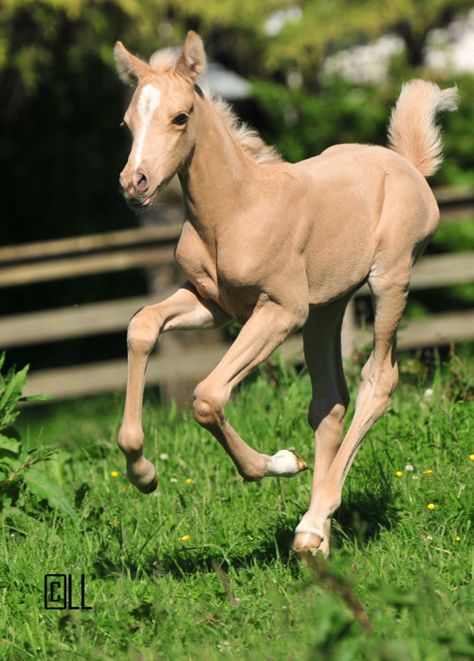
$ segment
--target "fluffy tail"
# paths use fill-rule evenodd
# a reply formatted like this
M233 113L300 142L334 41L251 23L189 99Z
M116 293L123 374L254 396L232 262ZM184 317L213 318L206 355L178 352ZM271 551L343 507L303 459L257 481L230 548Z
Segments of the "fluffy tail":
M436 84L420 80L413 80L404 84L397 102L392 111L388 132L389 146L403 156L417 168L425 177L434 174L443 160L441 139L439 127L435 123L435 115L437 111L444 110L454 111L457 107L458 91L456 87L441 90Z

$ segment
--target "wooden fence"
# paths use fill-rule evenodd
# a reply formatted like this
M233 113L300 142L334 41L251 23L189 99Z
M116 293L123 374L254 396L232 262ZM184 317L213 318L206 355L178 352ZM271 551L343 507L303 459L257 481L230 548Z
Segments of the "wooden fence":
M179 235L180 225L150 227L0 248L0 288L4 288L130 269L168 267L173 261L174 244ZM169 292L162 291L153 295L8 316L0 320L0 348L35 345L79 337L92 336L124 330L133 312L145 304L165 298ZM57 398L77 397L124 388L126 376L126 359L52 369L30 374L28 392L49 394ZM468 311L443 313L421 319L403 322L397 346L402 349L412 349L474 339L474 309ZM151 359L147 377L147 383L155 384L167 379L198 380L216 364L229 345L216 338L212 343L186 348L186 359L178 348L173 352L160 353ZM474 282L474 251L422 257L414 269L410 290L418 290ZM474 189L466 190L436 190L443 223L474 216ZM355 324L353 307L350 306L345 320L343 340L344 353L349 355L360 333ZM301 355L301 338L297 335L287 341L281 350L289 360ZM367 288L363 287L355 296L367 296Z

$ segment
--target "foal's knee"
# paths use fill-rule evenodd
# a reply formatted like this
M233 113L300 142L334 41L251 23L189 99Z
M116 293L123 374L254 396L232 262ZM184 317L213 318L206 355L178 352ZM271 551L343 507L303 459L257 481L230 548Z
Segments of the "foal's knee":
M202 383L197 386L194 391L193 412L194 419L203 427L208 427L223 420L224 414L225 398L211 390Z
M124 425L123 424L119 432L118 441L118 445L125 455L133 455L140 454L142 450L144 442L144 433L141 427L132 427Z
M128 345L131 350L141 353L149 354L152 350L156 342L161 323L156 311L152 306L145 306L134 315L130 321L128 327L127 339Z

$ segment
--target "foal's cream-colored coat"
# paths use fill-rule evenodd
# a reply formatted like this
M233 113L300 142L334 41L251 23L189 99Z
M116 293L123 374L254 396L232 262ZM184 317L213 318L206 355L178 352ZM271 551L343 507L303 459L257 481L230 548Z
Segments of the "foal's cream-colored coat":
M252 132L237 128L228 111L201 92L194 82L206 65L201 39L190 32L177 62L170 51L158 52L147 65L117 43L115 54L120 76L137 88L124 119L134 135L133 147L121 177L124 194L132 206L147 206L177 171L182 184L187 213L175 257L188 281L164 302L143 308L132 319L128 331L129 367L126 405L118 443L126 455L129 480L145 493L156 488L156 468L144 457L141 412L146 362L160 332L176 329L213 328L236 318L244 324L236 340L212 373L194 389L194 416L222 444L244 479L251 481L274 475L295 475L307 466L293 450L281 450L271 457L250 448L226 420L224 409L234 387L292 333L303 327L305 356L314 389L308 415L316 440L316 461L311 502L297 529L293 548L305 558L319 550L329 553L330 517L340 504L343 482L365 433L386 408L398 377L395 342L396 330L405 306L411 267L437 226L439 209L423 175L431 174L442 160L439 133L433 122L436 110L456 108L456 89L442 91L432 83L413 81L404 86L390 123L389 134L392 148L354 144L333 146L320 155L295 164L283 162ZM343 419L349 400L342 367L340 337L343 314L352 293L364 282L369 282L375 305L374 347L363 373L352 424L343 439Z

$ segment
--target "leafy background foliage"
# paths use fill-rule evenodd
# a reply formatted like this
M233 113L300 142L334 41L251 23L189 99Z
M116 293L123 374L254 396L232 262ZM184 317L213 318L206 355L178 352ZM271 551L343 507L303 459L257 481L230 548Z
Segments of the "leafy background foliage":
M0 88L3 101L0 111L3 126L0 163L6 174L6 223L2 224L0 238L4 242L26 241L124 227L135 222L117 195L117 175L128 151L118 127L125 102L123 90L116 77L112 60L113 43L120 38L133 50L146 57L156 48L179 45L189 27L200 30L210 56L247 77L252 77L259 108L250 118L265 128L268 141L277 142L287 159L316 154L331 143L345 141L385 142L385 129L389 108L403 80L414 75L434 76L423 64L423 49L429 29L447 23L457 12L471 5L463 0L427 2L406 1L389 4L382 13L377 2L338 0L301 3L302 20L286 23L276 36L269 38L264 31L265 21L272 12L290 6L277 0L237 2L233 0L190 1L170 0L166 2L123 0L99 2L95 0L5 0L0 13ZM388 30L403 37L407 46L406 55L397 61L388 79L382 86L353 86L331 78L323 83L320 75L323 58L337 49L370 40ZM467 146L464 132L473 124L472 81L462 81L462 112L448 119L448 158L457 164L444 170L438 183L458 183L474 172L473 153ZM300 91L288 90L287 75L296 70L303 76Z
M129 145L119 126L129 93L118 80L111 56L115 40L122 39L130 49L146 57L157 48L180 45L188 29L197 29L204 38L209 56L252 81L253 100L240 107L248 121L262 131L268 142L276 144L287 160L298 160L318 153L331 144L346 141L385 143L388 114L403 80L415 76L431 77L445 87L457 82L462 93L459 112L442 114L446 162L432 184L470 184L474 178L474 152L466 136L472 135L474 83L472 77L444 78L426 68L423 48L431 28L443 25L470 4L463 0L449 1L405 0L387 4L383 12L375 0L300 2L301 20L287 23L271 38L265 31L266 20L276 11L298 6L281 0L206 0L166 0L3 0L0 11L0 165L3 187L0 244L19 243L137 226L138 221L127 208L118 192L118 175L128 155ZM3 313L13 313L146 294L148 285L142 271L138 270L14 288L2 292ZM407 46L405 54L396 57L384 83L376 85L355 84L321 74L324 58L342 48L369 41L387 31L399 35ZM123 353L124 335L62 342L52 353L35 347L26 355L23 348L10 352L9 363L31 363L34 369L89 360L112 359ZM428 308L440 299L434 296L416 309ZM461 305L472 302L464 288Z

